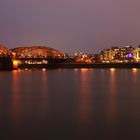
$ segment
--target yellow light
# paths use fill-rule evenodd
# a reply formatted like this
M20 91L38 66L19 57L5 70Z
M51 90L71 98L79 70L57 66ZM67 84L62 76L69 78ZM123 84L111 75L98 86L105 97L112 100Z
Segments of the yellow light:
M44 68L41 70L44 72L47 70Z
M13 64L16 65L19 63L17 60L13 60Z
M18 69L18 67L19 61L17 60L13 60L13 67L14 69Z
M79 70L75 68L74 71L78 71Z
M13 73L17 73L19 71L17 70L13 70Z
M112 72L115 71L115 68L110 68L110 69Z
M87 72L89 70L86 68L82 68L81 71L83 72Z
M138 70L137 68L133 68L132 70L135 74Z

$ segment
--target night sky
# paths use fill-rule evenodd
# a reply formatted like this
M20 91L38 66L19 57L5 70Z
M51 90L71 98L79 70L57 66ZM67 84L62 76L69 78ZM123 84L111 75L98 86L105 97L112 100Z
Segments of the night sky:
M99 52L101 49L106 48L113 46L118 46L122 47L130 44L136 47L140 42L140 0L0 0L0 41L4 44L9 48L17 47L22 46L39 45L43 45L51 47L69 53L82 51L91 52Z

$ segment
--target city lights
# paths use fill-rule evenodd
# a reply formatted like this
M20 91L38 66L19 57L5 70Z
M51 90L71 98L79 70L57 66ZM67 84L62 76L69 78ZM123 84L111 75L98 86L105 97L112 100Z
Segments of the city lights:
M96 68L105 67L105 68L130 67L132 68L135 67L137 68L140 67L140 45L136 48L135 48L131 46L126 46L121 48L117 47L113 47L101 50L100 53L89 53L81 52L77 53L77 52L70 56L67 54L59 51L52 48L46 47L36 46L32 46L30 47L24 47L16 48L9 50L8 49L4 47L0 47L0 57L2 62L1 65L3 65L11 69L17 69L21 67L28 68L32 68L30 67L37 68L45 68L50 65L55 67L55 65L56 64L62 64L56 66L57 67L62 66L60 67L65 67L65 66L69 68L71 67L78 68L92 68L90 67ZM13 66L11 68L10 66L12 62ZM6 61L6 65L4 64Z

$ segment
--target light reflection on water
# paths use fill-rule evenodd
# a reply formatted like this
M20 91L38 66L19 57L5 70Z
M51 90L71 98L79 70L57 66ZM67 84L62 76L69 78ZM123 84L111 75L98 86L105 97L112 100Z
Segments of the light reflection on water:
M91 73L92 75L91 70L87 69L81 69L80 73L81 72L80 86L79 89L80 87L79 102L79 117L81 118L79 118L81 126L83 126L83 124L87 123L87 122L89 119L91 111L91 106L92 108L91 104L90 95L91 97L90 87L88 86L92 86L88 83L90 79L89 75L90 77Z
M110 80L109 85L109 90L110 88L109 93L108 108L109 110L108 115L110 120L114 121L115 117L116 117L117 109L117 94L116 96L117 92L117 91L119 87L117 87L116 79L117 81L116 76L116 69L110 69L110 72L109 79L110 77L109 82Z
M13 122L16 123L16 120L17 122L19 115L18 117L19 113L18 113L20 110L20 85L19 87L20 83L18 82L20 82L18 78L19 78L20 72L21 71L14 70L12 73L12 87L11 102L11 108L12 112L11 113L11 117Z
M0 72L0 112L1 110L0 119L0 128L4 127L5 132L11 136L20 135L24 134L25 136L30 135L35 138L34 134L36 133L38 137L52 138L60 137L66 139L68 134L71 139L79 138L82 139L97 138L97 137L102 139L111 137L113 139L127 138L128 139L135 139L135 136L139 137L140 122L138 118L140 118L140 114L139 110L140 104L140 69L132 68L134 69L116 69L111 69L65 69L47 70L45 69L32 71L30 70L20 70L9 72Z

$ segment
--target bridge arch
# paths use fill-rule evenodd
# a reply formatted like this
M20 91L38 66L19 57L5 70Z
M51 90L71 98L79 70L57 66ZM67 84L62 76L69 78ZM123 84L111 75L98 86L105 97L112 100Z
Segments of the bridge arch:
M7 57L12 56L12 51L11 51L3 45L1 43L0 45L0 57Z
M14 54L15 52L15 57L16 55L17 59L28 58L43 58L41 59L46 58L66 58L67 56L66 54L55 49L49 47L41 46L31 46L29 47L20 47L12 49L11 50Z

